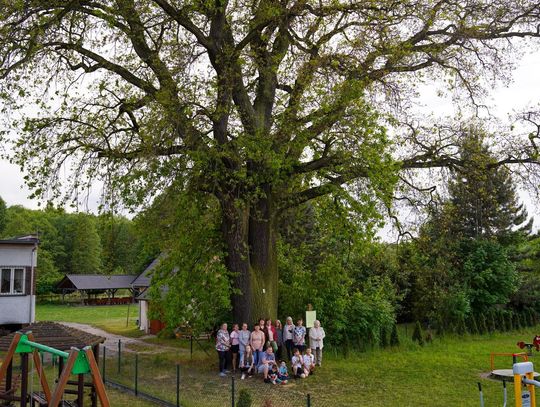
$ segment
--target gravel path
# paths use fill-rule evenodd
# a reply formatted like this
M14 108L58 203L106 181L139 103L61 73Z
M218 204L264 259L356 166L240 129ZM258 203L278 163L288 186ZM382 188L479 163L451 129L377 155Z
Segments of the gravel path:
M181 349L162 345L149 343L140 339L155 337L153 335L149 335L138 338L133 338L110 333L101 329L92 326L87 324L68 322L60 322L61 324L87 332L94 335L101 336L106 338L104 345L108 350L118 350L118 341L122 340L122 351L133 352L135 350L130 349L130 345L134 345L138 347L147 348L151 348L150 352L143 352L141 353L159 353L165 351L182 351ZM138 353L142 351L137 348Z

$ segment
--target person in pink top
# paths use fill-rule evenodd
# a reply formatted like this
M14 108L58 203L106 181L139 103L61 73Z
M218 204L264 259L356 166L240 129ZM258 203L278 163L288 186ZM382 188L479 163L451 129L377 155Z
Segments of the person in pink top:
M233 324L233 329L231 333L230 334L231 348L232 360L232 370L234 374L236 372L239 349L239 325L237 324Z
M251 334L250 344L253 351L255 361L255 365L258 365L260 362L262 357L265 341L265 334L261 330L259 325L255 325L254 330Z
M277 341L276 343L277 336L277 332L275 328L272 323L272 319L268 319L267 321L266 319L265 332L267 340L265 347L271 346L275 354L277 351Z

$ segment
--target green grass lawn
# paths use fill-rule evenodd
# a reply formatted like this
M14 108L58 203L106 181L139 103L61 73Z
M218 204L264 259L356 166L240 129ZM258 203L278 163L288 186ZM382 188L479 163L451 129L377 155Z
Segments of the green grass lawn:
M138 305L134 304L129 305L99 306L60 305L56 304L38 304L36 307L36 319L39 321L76 322L89 324L112 333L132 337L139 337L144 335L144 332L140 331L136 325L138 314Z
M479 406L477 382L482 382L487 406L502 406L502 383L481 378L481 374L490 371L490 352L519 352L516 343L520 340L530 341L537 331L530 328L507 333L459 338L447 337L435 340L423 347L413 344L409 338L413 330L400 327L402 346L383 350L377 349L363 353L353 353L345 358L341 352L326 350L323 367L312 377L286 386L272 386L263 383L259 377L236 382L236 388L248 388L257 402L253 407L260 407L267 397L277 406L304 406L306 394L311 393L313 407L342 406ZM149 339L148 346L155 347L163 344L179 348L156 354L139 354L139 389L174 402L175 396L175 364L180 363L181 381L181 398L185 406L222 406L230 404L231 379L217 377L217 360L211 344L205 344L209 349L209 357L195 345L193 360L185 349L189 347L188 341ZM63 310L59 306L38 306L38 318L59 320L90 323L115 333L121 333L122 321L125 328L126 307L72 307ZM115 355L108 352L107 377L132 385L134 376L134 354L124 354L119 375ZM497 359L496 368L511 368L511 357ZM513 385L508 385L509 406L513 405ZM540 367L540 353L531 360Z

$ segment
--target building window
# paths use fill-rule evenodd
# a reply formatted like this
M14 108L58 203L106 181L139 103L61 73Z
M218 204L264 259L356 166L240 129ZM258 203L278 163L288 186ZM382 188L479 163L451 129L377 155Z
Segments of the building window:
M2 267L0 270L0 295L24 295L25 273L24 268L12 268Z

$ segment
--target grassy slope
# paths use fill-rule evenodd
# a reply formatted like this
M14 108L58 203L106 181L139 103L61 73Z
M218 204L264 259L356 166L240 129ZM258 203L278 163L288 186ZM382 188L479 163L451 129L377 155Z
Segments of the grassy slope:
M489 352L515 352L519 350L515 345L518 340L530 340L536 332L533 328L502 334L438 339L422 348L412 344L402 329L402 346L396 349L380 350L354 354L345 358L329 351L325 353L324 366L313 377L285 387L273 388L262 383L258 378L237 383L239 387L249 387L254 395L267 395L280 401L278 405L299 405L307 392L312 394L312 406L475 406L480 405L476 382L483 382L487 406L502 406L502 387L500 383L479 378L481 373L489 371ZM218 378L215 371L214 352L210 350L210 358L195 347L196 352L193 361L185 350L187 343L168 340L162 342L185 349L158 355L140 355L141 387L173 400L174 396L174 362L180 362L182 371L182 398L192 405L225 405L231 380ZM76 307L64 310L56 306L38 306L38 319L66 320L89 323L116 333L121 333L121 326L125 327L126 307ZM127 384L132 376L132 361L127 356L124 361L123 373L119 380L125 379ZM510 358L498 359L496 367L507 368L512 364ZM114 376L115 366L112 360L109 364L110 376ZM509 405L512 405L513 386L509 385Z

